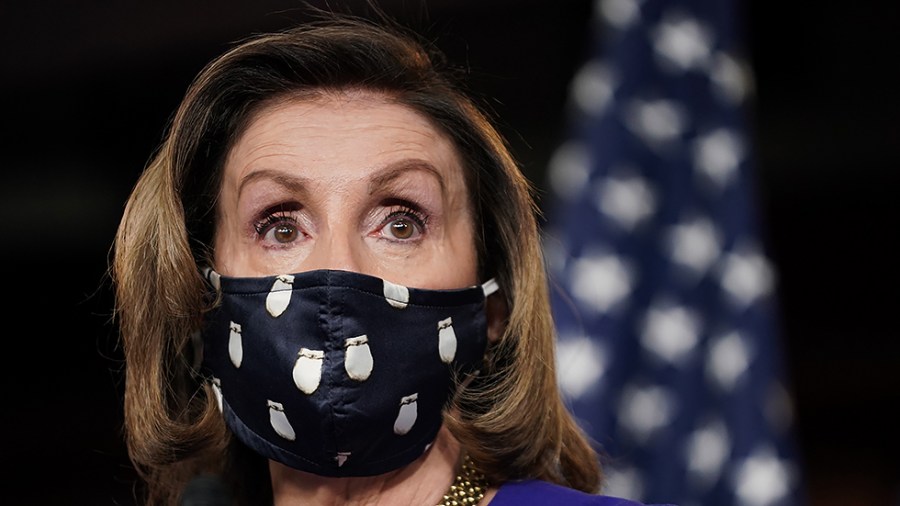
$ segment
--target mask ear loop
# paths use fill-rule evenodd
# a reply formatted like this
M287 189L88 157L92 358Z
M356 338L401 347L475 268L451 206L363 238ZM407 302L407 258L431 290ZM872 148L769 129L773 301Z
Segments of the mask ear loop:
M207 266L202 269L202 275L210 284L214 288L218 291L221 289L220 278L220 274L208 266Z
M486 298L499 290L499 284L495 278L491 278L480 286ZM463 390L477 377L481 374L481 367L468 374L459 383L459 389Z
M489 296L499 290L499 285L495 277L490 279L481 285L485 298Z
M190 339L192 347L191 376L194 378L204 378L201 370L203 359L204 344L202 336L202 332L199 328L191 334ZM220 274L209 266L204 266L201 270L202 275L207 282L215 291L217 298L221 290Z

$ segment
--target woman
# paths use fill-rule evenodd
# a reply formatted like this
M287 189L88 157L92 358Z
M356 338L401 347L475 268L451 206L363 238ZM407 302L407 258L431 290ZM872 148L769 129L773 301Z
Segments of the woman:
M602 478L596 456L561 402L555 381L553 332L534 206L529 187L497 132L424 46L398 28L338 16L294 29L249 39L210 63L190 86L162 144L130 195L116 238L113 270L126 365L125 426L130 457L146 483L147 504L178 504L192 477L218 475L236 504L626 504L596 495Z

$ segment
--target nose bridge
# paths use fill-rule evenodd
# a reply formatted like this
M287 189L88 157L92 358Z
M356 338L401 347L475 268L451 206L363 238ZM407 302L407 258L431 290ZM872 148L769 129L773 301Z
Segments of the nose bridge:
M358 234L354 234L352 228L338 223L327 226L316 238L312 253L308 259L307 270L326 269L331 269L362 272L363 266L361 261L362 257Z

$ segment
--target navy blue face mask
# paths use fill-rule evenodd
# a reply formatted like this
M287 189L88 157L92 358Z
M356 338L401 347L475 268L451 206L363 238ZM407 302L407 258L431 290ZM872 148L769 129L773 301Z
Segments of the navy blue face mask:
M202 335L204 371L212 383L227 425L240 441L261 455L293 468L323 476L371 476L386 473L411 463L427 451L441 427L443 411L455 388L454 378L471 374L480 367L486 344L485 298L497 289L497 282L455 290L428 290L404 287L376 277L344 271L318 270L298 274L251 278L225 277L207 269L207 278L221 296L221 303L207 315Z

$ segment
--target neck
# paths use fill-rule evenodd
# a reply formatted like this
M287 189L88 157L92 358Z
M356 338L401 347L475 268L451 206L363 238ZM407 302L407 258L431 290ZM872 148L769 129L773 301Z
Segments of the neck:
M323 506L377 506L403 504L438 504L454 480L460 458L460 445L446 429L442 428L431 448L420 459L405 467L386 474L370 477L355 477L341 478L323 477L292 469L274 461L270 461L274 506L310 505Z

